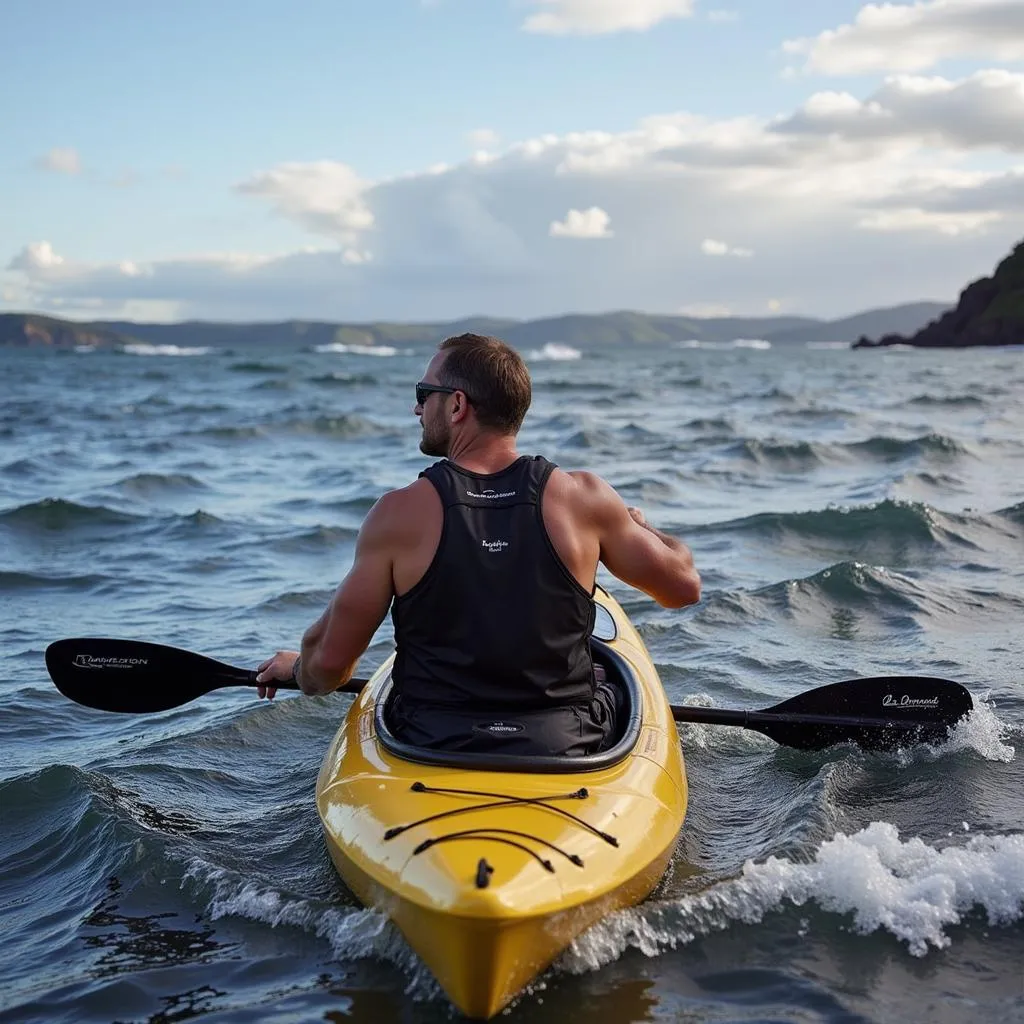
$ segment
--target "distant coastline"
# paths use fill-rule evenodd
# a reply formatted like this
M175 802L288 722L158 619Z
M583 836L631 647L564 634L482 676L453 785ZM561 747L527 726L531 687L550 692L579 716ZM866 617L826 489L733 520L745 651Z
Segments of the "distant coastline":
M859 336L916 330L948 308L946 303L920 302L866 312L834 321L792 316L707 318L646 314L628 311L589 315L577 314L530 320L505 319L482 316L443 322L405 323L380 322L350 323L292 320L275 323L234 323L203 321L175 323L138 323L122 321L75 322L34 313L0 313L0 346L73 349L77 346L117 348L140 343L183 346L244 347L266 345L305 347L330 344L371 347L436 343L448 336L469 331L498 335L518 348L534 348L553 342L585 349L636 344L666 344L691 342L728 343L738 339L759 339L775 345L819 343L851 346Z
M854 348L874 348L901 345L916 347L945 348L988 347L1024 345L1024 240L997 267L992 276L978 279L962 291L957 305L909 336L897 332L885 333L874 342L864 335L855 343Z

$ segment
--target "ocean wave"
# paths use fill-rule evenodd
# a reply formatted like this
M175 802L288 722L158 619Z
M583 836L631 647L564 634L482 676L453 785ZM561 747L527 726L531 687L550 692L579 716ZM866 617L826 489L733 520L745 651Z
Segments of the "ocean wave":
M125 477L113 485L124 493L139 496L159 495L169 492L208 490L207 485L189 473L163 473L144 472Z
M550 380L544 380L542 385L537 385L537 390L543 388L544 392L556 391L606 392L621 392L621 386L610 382L581 379L575 380L554 379Z
M301 929L327 941L337 959L343 962L370 958L390 962L399 968L408 978L404 994L416 1001L443 999L440 987L427 968L412 951L395 925L380 911L297 896L252 879L249 875L216 866L200 858L188 860L182 886L194 889L207 906L211 920L238 917L277 927L292 927Z
M143 356L162 356L183 357L207 355L212 349L208 347L186 347L170 344L133 343L122 346L121 351L128 354Z
M560 447L570 449L578 449L613 448L615 444L613 437L607 432L600 429L587 428L576 432L560 443Z
M9 476L24 477L30 476L40 472L42 468L38 460L27 458L22 458L11 461L0 468L0 471Z
M930 433L913 438L907 439L879 436L860 442L856 442L845 446L850 450L859 454L865 454L888 461L894 461L918 455L939 457L944 459L971 455L970 450L955 439L941 434Z
M546 343L541 349L528 351L524 354L526 359L532 361L573 361L581 359L583 354L580 350L566 344L554 343Z
M354 354L381 357L392 357L398 355L398 349L391 346L381 345L380 346L336 343L315 346L314 351L321 353Z
M928 546L946 543L955 543L972 548L978 547L966 534L966 517L937 511L927 504L894 499L885 499L868 505L782 513L761 513L739 519L697 528L699 532L740 532L765 538L789 535L797 538L849 542L863 550L878 550L900 544L913 543Z
M0 524L20 528L36 528L46 530L63 531L83 526L110 525L114 526L140 521L141 517L116 510L104 505L90 506L63 499L48 497L35 502L0 510Z
M339 438L351 438L377 436L383 436L394 432L369 419L356 414L342 414L335 416L322 415L310 420L297 420L287 424L290 430L303 433L307 432Z
M909 439L880 436L854 442L830 443L811 441L785 441L772 438L745 438L739 441L727 452L760 466L790 469L807 469L818 466L864 460L892 463L919 457L946 462L972 454L969 449L951 437L932 433ZM791 414L801 418L835 417L836 411L800 409ZM777 392L770 396L777 399L785 396Z
M743 457L748 459L759 465L803 469L816 465L827 463L835 449L831 446L816 442L801 441L793 442L765 441L747 438L739 442L734 450Z
M234 372L241 373L264 374L283 374L288 373L289 367L285 365L271 362L263 362L255 360L248 360L235 363L229 365L228 370Z
M975 395L955 395L947 396L924 393L899 403L894 407L899 408L905 405L925 407L964 407L983 406L987 404L985 400Z
M333 591L320 589L305 591L286 591L265 600L255 606L255 610L272 612L296 609L323 608L331 598Z
M218 441L228 441L256 439L265 437L267 432L263 427L251 425L247 426L217 426L204 428L190 433L186 436L210 439Z
M293 533L267 541L261 541L259 545L261 550L270 550L278 553L287 554L306 552L319 553L353 540L358 534L358 529L320 525L313 528Z
M696 623L734 626L744 624L790 620L821 634L848 641L867 630L876 633L886 633L898 629L905 633L920 631L924 619L955 617L961 610L956 599L934 587L925 587L909 577L880 566L871 566L858 561L844 561L832 565L805 578L784 580L754 590L718 591L707 597L693 617Z
M994 514L1015 524L1024 526L1024 502L1022 502L998 511Z
M370 386L378 383L378 378L370 374L360 373L333 372L312 377L310 381L315 384L332 387L351 386Z
M719 416L715 417L701 417L688 421L683 425L685 429L689 429L703 431L720 431L726 434L730 434L735 432L735 425L730 419L724 416Z
M697 339L688 339L671 342L671 347L682 349L732 350L741 349L766 351L772 348L771 342L765 339L754 339L739 338L728 341L717 341Z
M114 582L112 577L96 574L70 575L45 575L40 573L0 570L0 594L23 591L48 590L67 590L75 592L87 592Z
M901 840L895 825L877 820L851 836L841 832L820 844L810 859L797 861L773 856L761 862L747 861L739 877L719 883L703 893L617 912L582 934L556 964L560 970L576 974L597 969L619 958L627 949L635 948L651 957L731 926L756 924L788 908L816 904L823 912L848 918L852 931L864 936L883 930L905 944L912 956L925 957L931 949L947 949L953 942L948 930L979 910L984 912L990 927L1009 927L1024 918L1024 834L974 836L939 848L917 837Z

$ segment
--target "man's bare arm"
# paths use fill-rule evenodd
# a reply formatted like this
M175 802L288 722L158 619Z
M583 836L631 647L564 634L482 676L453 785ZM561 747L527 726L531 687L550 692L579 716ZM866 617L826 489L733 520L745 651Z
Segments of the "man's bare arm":
M394 499L390 493L382 497L367 516L359 533L353 565L337 589L324 613L304 634L297 667L296 652L282 651L260 666L258 682L270 688L269 696L273 696L273 682L286 680L293 675L306 695L319 695L331 692L347 682L389 609L393 594L392 570L393 553L390 541Z
M680 608L700 600L701 582L689 548L680 540L649 525L639 509L629 509L614 489L598 476L588 473L572 473L583 493L585 506L599 534L601 562L619 579L642 590L665 607Z

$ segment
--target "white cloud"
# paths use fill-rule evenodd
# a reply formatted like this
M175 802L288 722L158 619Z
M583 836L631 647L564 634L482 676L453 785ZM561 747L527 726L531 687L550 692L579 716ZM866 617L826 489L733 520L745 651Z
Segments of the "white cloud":
M468 132L466 138L473 150L490 150L498 146L500 142L500 135L492 129L486 128L482 128Z
M1000 215L994 211L970 212L935 212L912 207L890 211L879 211L864 217L859 222L859 226L869 230L887 232L921 231L951 236L976 232L998 220Z
M998 138L1015 147L1012 76L993 89L971 79L960 81L896 79L865 98L822 93L787 119L708 119L686 112L646 118L628 131L547 135L506 145L493 159L430 167L386 180L366 182L344 163L286 164L253 177L242 190L329 244L271 256L207 254L133 264L136 274L116 263L84 264L35 245L14 257L9 284L31 289L38 309L60 297L72 305L98 300L107 309L128 301L176 303L184 316L259 319L293 316L333 319L440 319L477 311L521 317L612 308L672 311L697 304L759 314L781 296L787 309L826 315L920 298L954 297L964 282L987 272L1023 231L1024 169L998 150L972 164L965 160L966 144ZM771 252L772 259L728 259L728 267L702 252L702 241L727 254ZM569 237L600 238L601 244L569 244ZM568 211L553 227L552 211Z
M724 242L708 238L701 242L701 250L705 255L716 256L729 256L743 258L748 258L754 255L753 251L749 249L740 247L733 247Z
M535 5L546 9L528 16L522 27L528 32L556 35L593 35L629 31L646 31L664 20L687 17L693 14L693 0L530 0Z
M367 250L361 250L349 248L344 250L341 256L342 262L348 265L359 265L372 261L372 253Z
M369 183L362 181L350 166L334 161L322 160L311 163L286 163L268 172L262 172L237 186L240 192L267 199L280 214L298 221L314 233L323 234L344 242L354 242L362 232L374 227L374 218L363 197Z
M891 70L912 72L925 70L945 59L968 57L1000 61L1024 61L1024 4L1019 0L920 0L911 4L868 4L859 11L853 23L823 32L815 38L805 38L786 41L782 48L789 54L806 56L805 70L826 74L844 75Z
M993 147L1018 152L1024 151L1024 75L1002 70L983 70L955 82L940 77L894 76L864 102L847 93L826 92L815 94L791 117L776 124L776 130L786 134L835 134L850 140L902 138L925 144L969 148Z
M55 252L50 242L46 241L41 241L27 244L18 254L14 256L8 265L8 270L19 270L30 274L35 272L47 270L61 265L65 262L63 257Z
M56 147L37 159L36 164L37 168L57 173L69 175L77 175L81 173L82 168L80 156L76 149L69 147L64 148Z
M594 239L611 238L613 234L609 227L610 215L599 207L593 206L584 211L573 209L569 210L564 221L552 221L549 227L549 236L582 239Z
M740 19L739 12L734 10L720 9L714 9L707 12L707 20L713 23L737 23Z
M770 298L766 304L769 311L775 313L780 311L782 307L782 302L776 298Z

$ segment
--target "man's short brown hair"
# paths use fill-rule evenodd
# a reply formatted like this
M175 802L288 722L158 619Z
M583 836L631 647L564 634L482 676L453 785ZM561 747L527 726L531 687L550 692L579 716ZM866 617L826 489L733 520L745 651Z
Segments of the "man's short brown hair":
M447 354L438 376L442 385L464 391L471 403L482 426L508 434L517 434L532 401L532 387L529 372L521 356L506 343L495 337L467 333L445 339L438 348Z

